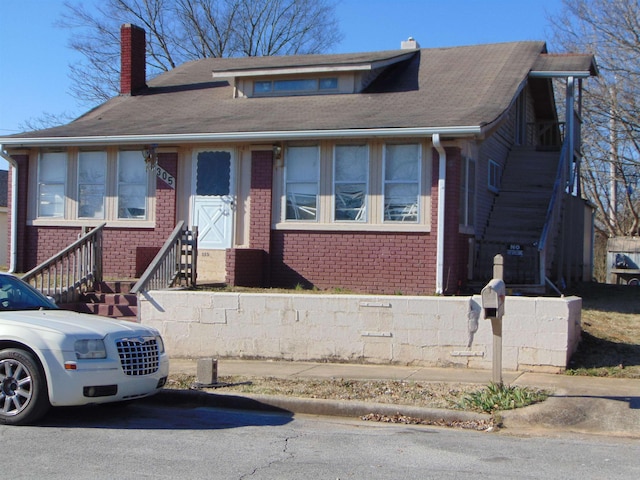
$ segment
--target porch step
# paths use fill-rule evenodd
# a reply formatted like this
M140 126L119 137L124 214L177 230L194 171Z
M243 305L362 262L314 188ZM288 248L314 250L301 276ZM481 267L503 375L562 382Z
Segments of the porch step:
M108 317L136 321L138 308L137 301L137 295L128 293L135 284L135 280L129 279L122 280L104 281L94 285L95 291L82 294L77 302L73 303L60 305L61 308L82 313L94 314Z

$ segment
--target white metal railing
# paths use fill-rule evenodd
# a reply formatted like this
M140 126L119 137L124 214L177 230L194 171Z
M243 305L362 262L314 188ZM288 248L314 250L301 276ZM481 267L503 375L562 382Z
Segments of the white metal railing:
M66 248L23 275L22 279L43 293L53 298L56 303L70 303L76 301L81 293L92 290L95 283L102 281L102 233L106 224L104 223L82 235L79 239Z
M197 237L197 226L190 230L184 228L184 221L180 221L176 226L173 231L149 266L130 291L135 294L150 290L168 289L180 284L190 287L196 285Z

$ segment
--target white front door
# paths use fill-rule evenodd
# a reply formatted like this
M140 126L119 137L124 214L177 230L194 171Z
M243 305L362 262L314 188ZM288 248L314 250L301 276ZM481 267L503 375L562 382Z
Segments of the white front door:
M192 224L198 227L198 249L225 249L232 247L232 239L235 205L234 176L235 172L233 152L229 150L199 150L194 153Z

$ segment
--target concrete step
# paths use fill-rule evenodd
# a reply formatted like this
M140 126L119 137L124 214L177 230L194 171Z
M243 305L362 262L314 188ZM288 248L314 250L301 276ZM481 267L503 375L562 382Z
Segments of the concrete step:
M82 313L94 314L113 318L126 319L135 321L137 317L138 306L137 305L137 295L129 293L136 281L135 279L126 279L122 280L113 280L100 282L94 285L95 291L91 292L87 292L81 295L78 302L69 304L59 305L61 308Z

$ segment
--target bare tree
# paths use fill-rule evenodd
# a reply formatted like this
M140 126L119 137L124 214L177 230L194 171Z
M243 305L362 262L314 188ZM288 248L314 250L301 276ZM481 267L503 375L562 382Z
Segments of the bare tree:
M563 12L561 16L550 19L554 29L554 41L565 51L587 51L595 54L601 75L587 82L583 118L584 123L583 134L584 162L582 170L582 184L584 192L597 207L596 226L598 233L607 236L640 235L640 106L638 102L640 95L640 0L563 0Z
M64 112L60 114L55 114L48 112L43 112L40 116L28 119L19 124L18 127L21 131L31 131L49 128L65 124L74 119L74 116L68 112Z
M105 0L89 11L78 1L65 1L66 11L58 25L72 31L71 48L81 53L85 60L71 66L72 95L91 106L104 101L118 93L119 80L120 24L131 23L143 27L147 33L147 70L150 77L172 69L185 61L203 58L218 57L322 53L330 50L341 38L334 6L329 0Z

